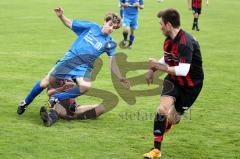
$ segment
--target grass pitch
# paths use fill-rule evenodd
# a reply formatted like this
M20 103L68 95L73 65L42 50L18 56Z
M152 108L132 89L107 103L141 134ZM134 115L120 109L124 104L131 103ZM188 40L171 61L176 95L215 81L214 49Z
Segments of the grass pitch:
M75 38L74 34L60 23L52 10L59 5L64 7L66 17L94 21L102 24L104 15L109 11L119 12L118 1L112 0L69 1L65 0L58 1L34 0L0 0L0 20L0 102L0 159L43 159L47 158L54 159L80 159L84 158L97 159L135 159L142 158L142 155L152 147L152 129L154 113L159 102L159 95L151 95L150 90L156 88L157 84L149 87L144 84L134 86L131 90L147 90L150 94L143 96L137 96L135 101L130 105L123 101L114 88L111 80L111 76L108 66L108 59L106 55L101 57L104 63L101 70L93 84L93 88L106 90L118 95L119 103L113 110L105 114L96 120L80 121L65 121L61 120L55 125L49 128L43 126L39 116L40 106L46 104L47 98L46 93L42 93L30 106L23 116L16 116L17 103L24 98L36 81L40 79L47 73L57 60L63 56ZM136 33L136 40L132 50L117 50L128 55L128 62L145 62L150 57L159 58L163 54L162 47L164 38L161 34L156 13L161 9L169 7L177 8L181 12L182 25L183 29L193 34L200 41L204 65L205 76L204 87L198 99L193 106L191 117L187 112L184 119L166 135L162 148L163 152L162 159L181 159L192 158L196 159L207 158L239 158L240 151L239 104L239 80L240 76L239 65L239 49L240 25L238 13L240 4L239 0L210 0L208 8L204 5L199 22L200 32L192 32L191 28L193 16L188 9L186 0L167 0L163 3L145 0L145 10L140 11L139 20L139 28ZM83 104L98 103L102 100L94 97L82 96L77 100ZM144 69L127 72L127 77L131 78L144 73ZM112 35L116 41L122 40L121 29Z

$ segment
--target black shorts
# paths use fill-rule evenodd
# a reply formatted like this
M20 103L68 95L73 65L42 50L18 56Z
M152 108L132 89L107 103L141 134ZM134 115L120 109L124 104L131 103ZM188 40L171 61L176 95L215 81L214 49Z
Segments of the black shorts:
M175 98L175 107L176 111L180 113L180 114L184 114L185 111L188 110L197 98L202 88L203 83L198 84L197 86L191 87L186 87L180 86L169 80L165 78L163 84L163 89L161 95L162 96L171 96Z
M194 7L192 8L193 14L198 13L200 16L201 12L201 8L196 8Z

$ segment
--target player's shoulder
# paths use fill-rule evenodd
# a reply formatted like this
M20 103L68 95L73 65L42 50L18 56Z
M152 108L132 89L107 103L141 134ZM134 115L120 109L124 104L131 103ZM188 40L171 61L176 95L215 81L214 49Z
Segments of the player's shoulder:
M97 26L98 24L96 22L84 20L73 19L72 22L74 23L78 23L84 25L84 24L87 25L92 26L90 25L94 26Z
M196 37L195 39L192 35L185 31L181 30L182 31L180 39L180 44L184 45L188 45L192 43L194 41L196 41Z

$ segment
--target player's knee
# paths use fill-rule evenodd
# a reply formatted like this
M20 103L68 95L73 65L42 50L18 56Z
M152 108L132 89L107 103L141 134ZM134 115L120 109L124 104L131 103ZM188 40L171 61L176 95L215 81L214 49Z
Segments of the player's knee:
M177 112L173 112L175 113L168 113L168 119L169 123L174 124L175 125L179 123L182 117L182 115L181 115Z
M157 112L160 114L162 114L167 115L168 113L168 112L167 108L161 105L157 108Z
M124 26L123 32L129 33L127 32L129 32L129 28L125 27Z
M132 27L131 31L131 35L134 35L135 28L134 30Z
M42 88L46 88L49 84L49 77L47 76L45 77L41 80L40 85Z
M55 110L60 117L66 116L67 114L67 112L65 108L61 105L57 103L54 107L53 109Z
M91 85L82 85L78 88L80 88L80 92L83 93L85 93L89 91L91 87Z

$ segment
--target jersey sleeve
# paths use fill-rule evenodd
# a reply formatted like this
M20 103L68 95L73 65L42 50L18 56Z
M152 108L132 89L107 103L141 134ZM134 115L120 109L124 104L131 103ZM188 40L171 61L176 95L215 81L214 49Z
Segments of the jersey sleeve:
M191 45L189 46L182 44L179 46L179 63L187 63L191 64L192 60L193 52L193 46Z
M143 2L143 0L139 0L139 4L141 5L145 4Z
M106 52L108 56L114 56L116 51L116 47L117 45L115 41L108 41L105 45Z
M73 31L74 32L78 35L79 35L86 30L92 27L94 24L93 22L85 21L74 20L73 19L71 28Z

